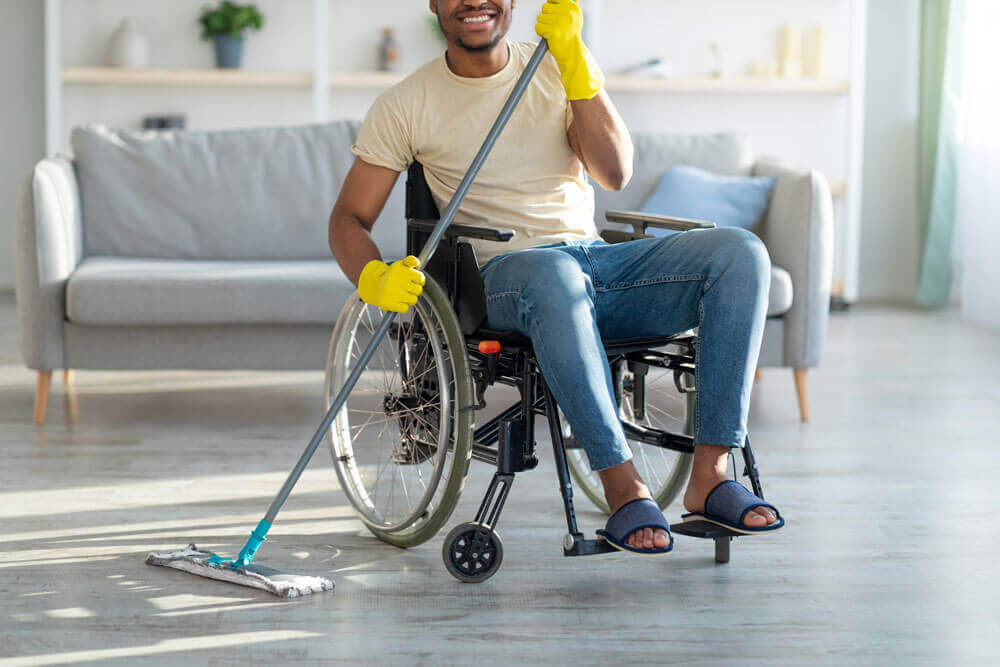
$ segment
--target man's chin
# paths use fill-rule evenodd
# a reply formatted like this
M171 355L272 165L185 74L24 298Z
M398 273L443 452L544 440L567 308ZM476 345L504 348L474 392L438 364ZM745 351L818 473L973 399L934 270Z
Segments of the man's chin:
M480 38L467 41L461 37L457 41L457 45L469 52L478 53L487 52L493 49L500 43L504 36L503 34L499 34L488 40L484 40Z

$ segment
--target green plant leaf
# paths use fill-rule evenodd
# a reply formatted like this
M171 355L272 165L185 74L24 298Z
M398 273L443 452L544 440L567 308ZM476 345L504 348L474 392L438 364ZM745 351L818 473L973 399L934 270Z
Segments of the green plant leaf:
M199 21L203 29L202 38L207 39L219 35L230 35L234 37L240 37L248 29L260 30L264 22L264 18L255 4L242 5L226 0L214 8L207 6L202 8Z

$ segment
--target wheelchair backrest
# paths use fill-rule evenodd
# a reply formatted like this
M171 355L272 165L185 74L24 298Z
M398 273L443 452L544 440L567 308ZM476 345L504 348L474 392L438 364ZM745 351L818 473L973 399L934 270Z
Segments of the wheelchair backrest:
M448 293L464 334L471 335L482 325L486 318L486 298L475 252L470 244L453 236L446 236L439 245L434 255L423 269ZM406 220L439 220L440 214L425 179L422 165L414 160L408 170L406 189ZM407 226L407 254L418 255L429 236L427 232Z
M437 220L441 217L425 178L422 165L415 160L408 169L406 188L405 214L407 219Z

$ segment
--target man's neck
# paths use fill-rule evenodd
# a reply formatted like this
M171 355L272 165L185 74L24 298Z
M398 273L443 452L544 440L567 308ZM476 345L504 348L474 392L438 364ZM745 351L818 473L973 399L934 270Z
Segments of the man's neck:
M461 77L478 78L490 76L500 71L508 62L510 56L507 40L501 40L497 45L488 51L480 52L472 52L449 42L446 53L446 61L449 68L453 73Z

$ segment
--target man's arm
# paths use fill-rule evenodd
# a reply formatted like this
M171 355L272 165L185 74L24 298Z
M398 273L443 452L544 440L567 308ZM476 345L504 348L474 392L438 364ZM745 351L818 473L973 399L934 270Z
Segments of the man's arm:
M370 235L370 231L389 196L399 173L387 168L371 165L357 157L345 180L329 220L329 244L333 254L345 275L356 285L362 270L369 261L382 258Z
M570 144L590 176L602 187L608 190L622 190L628 183L632 176L633 146L629 132L607 93L603 89L591 99L571 100L573 119L567 133Z
M573 0L546 0L537 18L536 33L547 41L549 51L558 66L565 91L572 106L573 120L567 132L569 143L589 174L605 189L622 190L631 178L633 149L628 131L604 89L604 77L582 39L583 15L579 5Z

